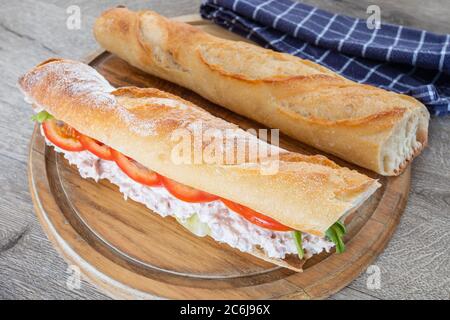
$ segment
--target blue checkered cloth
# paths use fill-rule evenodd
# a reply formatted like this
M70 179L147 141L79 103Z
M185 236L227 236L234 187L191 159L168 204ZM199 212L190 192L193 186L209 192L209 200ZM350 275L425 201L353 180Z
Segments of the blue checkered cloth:
M205 0L200 9L202 17L271 49L292 54L302 58L312 60L354 81L373 85L389 90L413 96L426 105L433 115L450 115L450 35L441 35L405 27L381 23L380 28L369 30L366 19L358 19L347 16L335 14L301 3L284 0Z

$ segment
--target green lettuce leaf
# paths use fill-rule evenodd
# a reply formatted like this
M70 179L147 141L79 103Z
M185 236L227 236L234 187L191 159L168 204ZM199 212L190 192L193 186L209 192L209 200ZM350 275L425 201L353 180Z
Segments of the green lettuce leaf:
M199 219L198 214L193 214L192 216L187 219L184 220L176 218L177 221L187 229L196 235L200 237L203 237L209 235L211 231L210 230L209 226L205 223L204 223Z
M332 225L326 232L326 234L327 238L335 244L337 253L343 253L345 250L345 245L343 241L343 238L347 231L343 223L339 221L338 221Z
M54 117L50 114L44 110L38 113L33 115L31 118L32 121L36 121L40 123L44 122L45 121L53 119Z
M301 232L296 230L297 231L293 231L293 235L295 244L297 248L299 258L302 259L304 258L304 252L302 244L302 236Z

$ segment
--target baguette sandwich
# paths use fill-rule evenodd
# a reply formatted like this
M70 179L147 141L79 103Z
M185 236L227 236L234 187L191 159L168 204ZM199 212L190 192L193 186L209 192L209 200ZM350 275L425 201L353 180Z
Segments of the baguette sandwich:
M315 63L287 54L276 52L243 42L220 39L190 25L169 20L151 11L134 12L124 8L115 8L105 12L96 20L94 31L96 39L103 48L117 55L132 65L154 75L188 88L215 103L273 128L278 128L293 138L383 175L398 175L405 169L410 161L421 152L427 143L429 114L425 106L414 98L350 81Z
M184 226L198 236L210 236L218 241L281 266L300 271L302 263L311 256L335 247L338 252L344 251L343 237L345 230L342 219L361 205L380 185L377 181L355 171L340 166L322 156L307 156L287 151L268 144L234 125L212 115L191 103L171 94L159 90L130 87L114 88L94 69L80 62L60 59L50 59L38 65L19 79L19 86L36 113L33 118L39 122L47 143L77 167L83 178L106 179L118 186L123 195L141 203L162 216L173 216ZM269 147L277 152L277 170L269 173L258 170L268 157L257 156L253 161L246 148L242 158L222 162L192 161L176 162L172 152L179 144L172 134L180 130L190 132L200 128L202 133L212 130L233 130L233 142L222 148L235 150L237 141L251 141L259 147ZM211 148L212 140L202 140L197 149L204 151Z

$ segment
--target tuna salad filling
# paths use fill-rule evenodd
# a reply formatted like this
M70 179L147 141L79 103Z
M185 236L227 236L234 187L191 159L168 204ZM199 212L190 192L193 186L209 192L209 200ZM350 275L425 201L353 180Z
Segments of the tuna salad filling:
M204 203L188 203L174 197L163 187L149 187L134 181L125 174L114 161L103 160L88 151L71 152L60 149L45 138L47 145L54 147L55 151L62 153L71 165L75 165L83 178L91 178L95 180L106 179L118 186L125 199L129 198L144 205L151 210L163 217L171 216L190 231L198 236L209 236L219 242L225 243L244 252L251 252L257 249L261 249L271 258L284 259L286 255L298 253L293 233L289 232L269 230L253 224L227 207L220 201L215 201ZM321 237L304 233L300 235L306 259L323 251L328 252L336 245L325 237Z

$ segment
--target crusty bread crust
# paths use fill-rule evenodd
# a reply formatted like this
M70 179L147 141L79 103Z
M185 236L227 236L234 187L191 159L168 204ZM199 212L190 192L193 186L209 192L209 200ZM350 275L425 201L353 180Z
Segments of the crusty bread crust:
M193 90L208 99L235 112L256 120L270 127L276 128L301 141L383 175L399 175L411 160L421 152L427 141L429 114L424 105L413 98L350 81L315 63L286 54L279 53L246 43L217 38L187 24L171 21L151 11L133 12L125 8L115 8L105 12L97 19L94 29L95 37L102 46L140 69Z
M133 87L114 88L92 68L79 62L59 59L52 59L39 65L20 78L19 85L30 102L39 106L82 133L92 137L114 148L151 169L174 180L247 206L295 229L321 236L335 221L356 207L379 187L379 182L355 171L341 167L322 156L307 156L279 149L279 170L274 174L262 174L260 169L261 157L254 162L246 160L230 163L174 163L170 154L178 142L172 139L171 134L178 129L192 129L201 120L203 132L209 129L236 129L235 135L239 138L257 140L258 144L268 146L264 142L231 124L178 97L156 89L144 89ZM204 140L199 148L204 151L210 143Z

